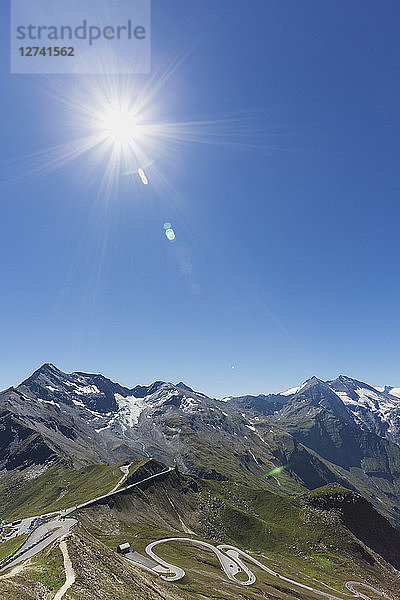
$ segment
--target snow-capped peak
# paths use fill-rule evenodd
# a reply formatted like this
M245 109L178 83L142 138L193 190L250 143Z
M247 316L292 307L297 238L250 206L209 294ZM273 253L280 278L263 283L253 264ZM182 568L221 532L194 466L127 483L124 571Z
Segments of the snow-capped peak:
M348 377L340 376L336 380L329 382L329 386L339 397L353 415L356 421L361 427L397 442L399 438L400 389L387 386L378 387L374 387L357 380Z
M375 389L379 392L383 393L383 392L391 395L397 398L400 398L400 387L394 388L396 387L389 386L385 385L387 386L379 386L381 387L374 386L374 390Z

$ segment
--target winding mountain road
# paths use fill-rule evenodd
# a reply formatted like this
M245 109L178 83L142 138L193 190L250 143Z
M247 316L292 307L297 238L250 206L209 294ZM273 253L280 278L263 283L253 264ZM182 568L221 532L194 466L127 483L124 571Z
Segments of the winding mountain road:
M136 552L132 552L126 558L132 563L160 576L167 581L177 581L183 578L186 574L183 568L172 564L161 558L154 551L155 547L162 544L174 542L190 543L196 546L210 550L215 554L222 568L228 579L242 586L250 586L256 582L256 576L244 561L252 563L260 569L281 580L330 600L342 600L346 598L360 598L364 600L373 600L355 588L362 588L386 599L391 600L388 595L362 582L350 581L346 582L345 586L351 593L340 592L321 582L305 574L302 575L331 591L324 591L294 580L278 573L265 565L247 553L231 545L223 544L215 546L207 542L186 537L173 537L154 541L147 546L145 550L147 557ZM64 537L78 522L78 517L66 516L77 510L90 506L95 503L138 486L145 482L159 477L172 471L175 467L169 467L159 473L154 474L130 485L117 489L127 478L129 474L129 466L120 468L124 475L118 483L109 493L73 507L67 508L59 512L29 518L22 521L22 527L26 529L26 533L40 519L47 518L47 521L41 523L32 529L24 542L12 553L0 562L0 572L7 570L32 557L58 539ZM66 573L66 581L53 600L59 600L74 582L75 574L64 542L60 542L60 547L63 553ZM237 574L244 574L248 576L246 580L238 579ZM20 534L24 533L21 528ZM264 553L263 557L268 558Z
M390 596L362 582L348 581L345 585L351 594L335 590L326 584L306 575L304 576L318 583L338 595L315 588L280 574L265 565L247 553L231 545L223 544L217 546L195 539L183 537L174 537L158 540L149 544L144 551L155 562L152 569L146 568L161 576L165 581L176 581L185 577L185 571L181 567L172 564L161 558L154 552L154 548L159 545L172 542L185 542L211 550L216 555L223 570L229 579L242 586L248 586L256 583L256 577L243 560L252 563L262 570L279 579L292 585L314 593L330 600L343 600L343 598L360 598L367 600L372 599L354 588L362 588L386 599L391 600ZM143 566L142 560L136 560L130 557L129 560L138 566ZM243 581L237 578L238 573L244 573L248 578Z

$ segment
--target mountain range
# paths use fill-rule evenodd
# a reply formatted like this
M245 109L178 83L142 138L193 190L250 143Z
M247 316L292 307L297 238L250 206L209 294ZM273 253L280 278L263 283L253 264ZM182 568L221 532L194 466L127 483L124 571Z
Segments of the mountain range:
M115 464L120 461L145 459L151 457L184 473L211 480L234 481L281 493L296 494L328 484L336 483L361 494L396 527L400 527L400 389L389 387L377 388L349 377L341 376L330 382L313 377L298 387L276 394L215 399L198 392L181 382L175 384L159 381L127 388L101 375L78 372L66 374L51 364L44 364L23 382L0 393L0 477L6 480L15 472L35 473L59 463L78 468L97 463Z

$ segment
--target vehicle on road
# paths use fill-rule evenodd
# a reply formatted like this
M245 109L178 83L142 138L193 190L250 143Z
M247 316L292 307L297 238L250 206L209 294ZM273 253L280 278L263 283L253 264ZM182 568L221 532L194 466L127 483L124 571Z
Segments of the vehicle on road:
M122 554L126 554L130 552L130 543L126 542L119 545L118 544L117 551L118 553Z

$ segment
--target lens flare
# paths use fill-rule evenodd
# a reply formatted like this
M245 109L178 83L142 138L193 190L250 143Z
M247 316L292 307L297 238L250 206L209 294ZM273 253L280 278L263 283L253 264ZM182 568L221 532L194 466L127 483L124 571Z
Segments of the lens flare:
M280 473L285 470L288 466L289 465L285 465L283 466L277 467L272 470L268 473L267 472L267 476L272 476Z
M165 234L168 240L171 241L175 240L176 237L175 234L174 230L171 228L169 228L165 230Z
M143 169L141 168L138 169L138 174L141 180L144 185L148 185L149 182L147 177Z

